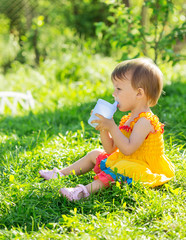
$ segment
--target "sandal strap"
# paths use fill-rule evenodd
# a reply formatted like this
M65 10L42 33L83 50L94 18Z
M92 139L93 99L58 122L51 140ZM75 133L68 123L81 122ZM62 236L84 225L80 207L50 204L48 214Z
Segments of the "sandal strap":
M59 168L54 167L53 170L53 172L57 174L57 172L60 176L61 177L65 175L59 171L61 170L57 169Z
M85 186L81 184L79 184L78 187L80 187L82 190L84 194L84 196L85 198L89 196L90 194Z

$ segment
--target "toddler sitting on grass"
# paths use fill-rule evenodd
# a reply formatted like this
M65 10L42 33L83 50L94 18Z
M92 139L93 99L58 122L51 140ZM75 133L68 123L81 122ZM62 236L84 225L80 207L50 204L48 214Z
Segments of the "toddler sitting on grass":
M56 167L52 170L39 170L40 176L47 180L58 177L58 173L61 177L72 174L75 170L76 175L84 174L93 169L96 174L93 181L85 186L81 184L74 188L60 188L60 193L71 201L87 197L92 193L109 186L117 180L122 180L129 184L135 181L140 181L142 184L154 187L164 184L174 177L174 166L165 155L164 150L164 144L163 137L164 125L160 123L158 117L151 111L150 107L155 106L161 94L163 85L162 74L159 68L149 59L140 58L122 62L118 64L112 73L111 77L114 88L113 96L118 103L118 109L123 112L131 111L128 114L123 116L118 127L113 119L108 119L98 114L99 120L92 121L92 123L97 123L96 130L100 131L100 136L103 147L103 150L97 149L90 152L85 156L71 165L59 171Z

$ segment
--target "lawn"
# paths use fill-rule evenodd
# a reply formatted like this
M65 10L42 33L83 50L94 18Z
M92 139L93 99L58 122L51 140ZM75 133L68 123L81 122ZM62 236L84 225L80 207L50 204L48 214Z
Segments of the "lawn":
M51 79L52 67L38 71L19 67L19 70L12 70L5 76L0 76L0 82L3 90L10 90L23 91L30 88L36 101L36 108L28 113L18 108L18 115L12 117L7 110L7 114L0 117L0 138L1 142L0 155L1 159L0 168L0 239L108 239L186 239L186 211L185 206L186 196L185 191L186 187L185 170L186 166L185 159L186 83L181 75L175 75L173 68L166 74L165 79L164 93L161 97L157 106L152 109L154 113L158 115L160 119L165 125L164 137L165 141L165 150L167 155L176 166L176 177L165 185L153 189L145 187L138 183L129 186L124 184L116 185L90 196L89 199L76 202L69 202L58 194L59 188L66 186L74 186L78 183L85 184L93 180L94 173L90 172L83 176L70 176L55 180L45 181L40 178L38 172L41 169L57 167L62 168L77 160L91 150L101 146L98 132L87 124L90 113L98 98L103 98L113 103L112 86L108 76L115 63L107 59L97 59L97 64L101 66L94 71L90 70L91 80L87 78L80 81L60 81L56 78ZM122 113L116 112L114 119L119 123Z

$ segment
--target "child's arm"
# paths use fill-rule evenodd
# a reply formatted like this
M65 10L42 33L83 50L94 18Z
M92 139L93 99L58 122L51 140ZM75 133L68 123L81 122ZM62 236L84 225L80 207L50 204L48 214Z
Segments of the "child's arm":
M101 131L100 132L100 136L102 144L103 147L105 151L109 154L110 154L116 150L116 147L112 138L109 132L110 131L103 130Z
M150 122L150 121L145 118L140 118L134 126L133 130L129 138L125 137L119 129L117 125L115 123L113 119L107 119L100 115L96 115L101 119L99 120L95 120L96 123L99 123L97 127L96 126L96 130L102 131L103 130L109 131L111 135L113 143L113 147L114 145L118 148L119 148L122 153L126 155L130 155L136 151L141 145L149 133L154 131L154 129Z

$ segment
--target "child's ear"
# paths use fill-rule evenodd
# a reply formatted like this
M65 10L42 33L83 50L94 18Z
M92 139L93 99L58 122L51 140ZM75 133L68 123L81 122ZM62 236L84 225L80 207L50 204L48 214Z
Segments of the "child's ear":
M144 96L145 94L144 89L142 88L138 88L137 93L137 97L141 97L140 98Z

